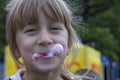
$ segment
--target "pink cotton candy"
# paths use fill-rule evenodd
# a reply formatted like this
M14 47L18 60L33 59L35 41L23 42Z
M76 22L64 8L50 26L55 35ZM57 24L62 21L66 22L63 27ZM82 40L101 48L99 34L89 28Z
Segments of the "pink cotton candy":
M36 53L33 54L32 59L32 60L36 60L42 56L44 59L45 58L51 58L58 54L59 54L64 50L62 45L60 44L55 44L50 50L45 57L44 55L43 57L42 54Z
M32 57L32 60L37 60L37 59L40 55L38 53L34 53Z
M63 50L63 46L60 44L56 44L55 46L51 48L50 53L51 54L58 54L62 52Z
M61 44L57 44L53 46L48 54L48 57L52 57L57 54L59 54L64 50L62 45Z

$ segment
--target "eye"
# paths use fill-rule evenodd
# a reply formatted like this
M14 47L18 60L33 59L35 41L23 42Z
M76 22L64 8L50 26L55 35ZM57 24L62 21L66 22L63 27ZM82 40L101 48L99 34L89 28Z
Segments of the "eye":
M36 28L27 28L29 29L25 29L24 32L26 35L35 35L38 31L38 29Z
M51 28L50 26L50 30L52 33L56 33L55 34L60 32L62 29L61 27L57 26L52 26Z
M23 33L28 35L32 35L37 33L39 29L36 25L29 25L29 24L25 26L22 31L23 31Z
M50 28L50 30L62 30L62 27L58 25L51 25Z
M25 33L34 32L38 31L37 30L37 29L32 28L30 29L25 30Z
M54 30L61 30L61 28L57 27L52 27L49 29Z

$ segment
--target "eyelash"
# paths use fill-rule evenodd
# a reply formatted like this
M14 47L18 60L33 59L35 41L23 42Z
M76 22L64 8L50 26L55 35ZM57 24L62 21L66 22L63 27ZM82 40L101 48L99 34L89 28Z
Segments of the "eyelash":
M49 29L53 30L63 30L61 28L55 27L53 27Z
M50 27L50 29L55 30L62 30L61 26L55 25L54 25Z
M37 31L36 29L28 29L24 32L27 33Z

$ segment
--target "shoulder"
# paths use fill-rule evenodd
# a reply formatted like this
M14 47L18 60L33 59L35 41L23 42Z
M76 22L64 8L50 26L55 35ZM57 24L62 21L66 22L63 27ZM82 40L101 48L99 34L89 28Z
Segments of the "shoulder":
M82 80L102 80L102 79L98 74L91 70L87 69L81 69L76 72L74 73L77 75L81 76Z
M15 74L12 76L7 77L3 80L22 80L21 77L22 73L23 75L25 71L21 69L17 71L16 74Z

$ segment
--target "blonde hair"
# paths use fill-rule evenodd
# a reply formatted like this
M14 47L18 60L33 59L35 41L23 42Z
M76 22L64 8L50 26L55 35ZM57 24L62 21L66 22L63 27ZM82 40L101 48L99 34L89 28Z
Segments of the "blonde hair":
M54 19L59 21L63 23L66 27L68 31L68 35L69 39L68 44L71 45L74 43L79 43L79 40L73 28L72 29L71 21L72 23L72 18L71 11L69 9L68 5L62 0L10 0L6 7L6 11L8 11L7 19L6 24L6 32L7 40L11 50L12 55L15 61L18 65L22 65L23 64L19 61L19 57L14 54L14 50L19 48L17 48L16 39L16 32L21 29L27 24L34 24L38 22L39 14L39 13L41 10L42 9L46 15L47 16ZM65 70L62 68L64 76L66 73L68 76L69 71L67 69L67 71ZM78 47L79 46L74 46L72 49L73 52L77 52L76 51ZM61 66L65 68L64 63L63 66ZM67 72L68 72L67 74L66 72Z

